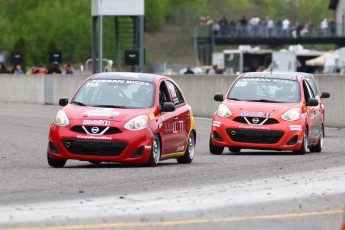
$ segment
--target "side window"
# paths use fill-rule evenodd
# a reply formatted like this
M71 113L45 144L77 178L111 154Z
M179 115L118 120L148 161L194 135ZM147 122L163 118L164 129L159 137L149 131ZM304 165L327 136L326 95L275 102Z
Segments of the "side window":
M303 85L305 98L306 102L309 98L315 98L313 91L311 88L311 87L307 81L305 80L303 80Z
M177 105L183 104L185 103L181 92L180 91L177 87L176 85L169 81L166 81L167 85L172 97L173 101L174 104Z
M162 107L163 103L166 102L171 102L169 94L169 92L165 83L166 82L161 82L160 86L159 87L159 106Z

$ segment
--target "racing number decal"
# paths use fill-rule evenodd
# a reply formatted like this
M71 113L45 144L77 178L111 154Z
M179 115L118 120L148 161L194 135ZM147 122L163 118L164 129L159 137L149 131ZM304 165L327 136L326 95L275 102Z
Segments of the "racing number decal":
M173 122L173 133L182 132L184 131L184 121L177 121Z

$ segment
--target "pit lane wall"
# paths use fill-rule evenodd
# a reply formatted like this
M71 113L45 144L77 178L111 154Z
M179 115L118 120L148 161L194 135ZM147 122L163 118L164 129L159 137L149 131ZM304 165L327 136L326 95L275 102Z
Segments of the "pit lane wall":
M78 87L88 76L86 75L47 75L43 76L29 75L4 75L0 74L0 102L10 103L52 104L57 105L60 97L71 97L73 93ZM170 77L176 81L183 91L187 101L193 110L194 116L211 118L220 103L213 100L214 94L219 93L225 94L228 88L236 76L234 75L175 75ZM326 91L331 92L331 97L323 100L326 108L326 115L325 126L330 127L345 128L345 121L344 117L345 111L345 102L342 100L345 99L345 75L314 75L317 81L321 92Z

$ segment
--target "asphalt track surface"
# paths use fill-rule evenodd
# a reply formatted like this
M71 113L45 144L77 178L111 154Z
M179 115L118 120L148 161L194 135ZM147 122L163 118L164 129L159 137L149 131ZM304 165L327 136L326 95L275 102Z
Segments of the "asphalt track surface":
M211 122L210 118L196 118L197 132L197 145L194 161L189 165L178 165L175 160L162 161L157 168L150 168L109 163L97 165L79 161L68 161L65 167L60 169L49 167L46 160L47 137L50 125L60 107L37 105L0 103L0 229L170 229L294 229L298 230L313 229L341 229L344 220L345 192L345 130L341 129L327 128L324 148L322 152L297 156L288 152L244 151L238 154L211 155L208 150L208 145Z

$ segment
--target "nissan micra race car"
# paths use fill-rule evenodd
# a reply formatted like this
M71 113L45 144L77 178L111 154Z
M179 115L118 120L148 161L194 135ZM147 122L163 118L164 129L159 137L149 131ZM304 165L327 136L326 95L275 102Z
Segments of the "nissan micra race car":
M176 158L178 163L191 163L194 156L196 137L195 125L191 108L186 102L181 90L173 80L168 77L150 74L136 73L112 73L108 72L93 75L83 82L70 101L66 98L61 98L58 103L64 107L58 112L54 121L51 125L49 135L47 156L48 164L53 167L63 167L68 159L87 161L92 163L111 162L119 162L131 164L144 164L150 166L156 166L160 160Z
M228 147L230 152L238 152L242 149L281 150L291 150L297 154L305 154L308 149L312 152L321 152L324 140L323 131L323 119L319 101L315 96L313 91L307 79L300 74L296 73L285 73L253 72L251 73L244 73L237 77L230 87L225 97L221 94L215 94L214 99L221 102L213 117L212 126L209 144L209 149L212 154L223 154L224 147Z

